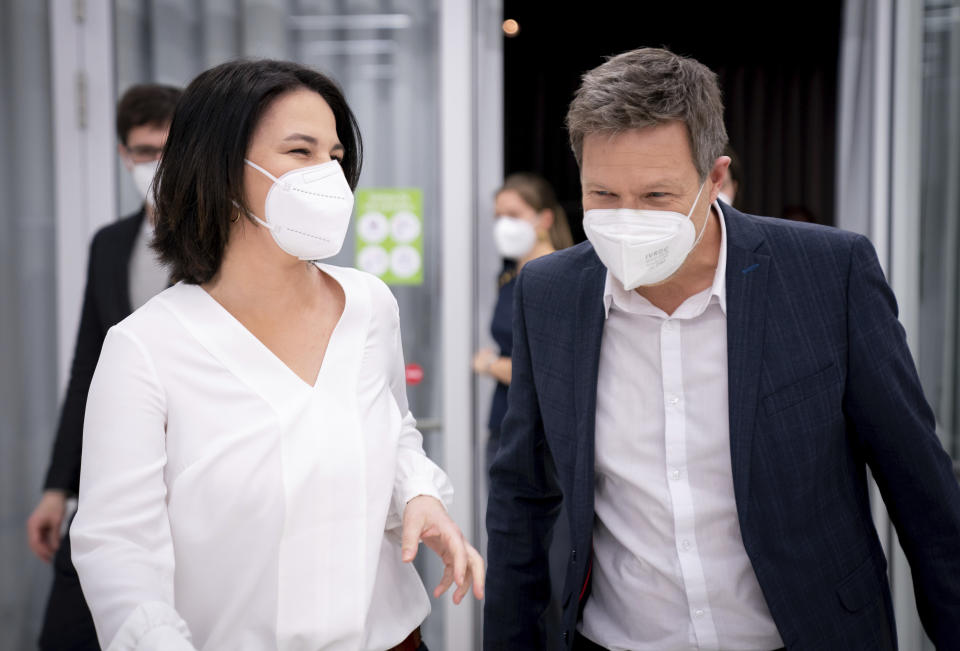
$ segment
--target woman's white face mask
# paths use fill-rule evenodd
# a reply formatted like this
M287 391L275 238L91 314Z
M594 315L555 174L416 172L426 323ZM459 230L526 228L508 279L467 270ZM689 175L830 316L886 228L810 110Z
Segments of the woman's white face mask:
M287 253L303 260L319 260L335 256L341 249L348 229L354 203L354 196L338 161L332 160L321 164L295 169L277 178L252 161L245 160L246 164L259 171L274 182L266 197L263 219L250 215L256 222L269 229L278 246Z
M497 216L494 227L494 240L499 253L503 258L519 260L528 255L533 249L537 240L537 234L534 226L528 220L506 216Z
M707 220L698 235L691 218L705 185L704 181L690 210L686 215L670 211L619 209L600 209L588 210L585 214L583 224L585 233L602 262L627 290L659 283L669 278L679 269L691 251L700 241L706 229Z

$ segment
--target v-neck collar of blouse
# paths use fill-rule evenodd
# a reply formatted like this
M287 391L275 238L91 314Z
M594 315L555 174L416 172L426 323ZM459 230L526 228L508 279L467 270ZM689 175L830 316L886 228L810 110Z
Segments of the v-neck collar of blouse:
M369 297L350 270L315 262L316 267L331 276L343 289L345 300L343 311L331 334L319 372L313 385L308 384L228 311L199 285L180 283L166 292L166 302L184 326L199 343L234 375L243 381L281 413L291 404L301 399L306 393L346 386L354 386L357 380L370 313Z

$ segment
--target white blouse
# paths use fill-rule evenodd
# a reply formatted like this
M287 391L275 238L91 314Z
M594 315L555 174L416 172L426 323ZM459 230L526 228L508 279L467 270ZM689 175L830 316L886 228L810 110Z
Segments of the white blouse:
M167 289L108 332L90 389L85 420L78 513L71 527L72 557L104 649L244 651L384 650L401 642L430 613L429 599L413 566L401 562L400 530L405 503L417 495L431 495L449 505L453 490L444 472L427 458L407 404L397 304L387 287L375 277L353 269L316 265L341 284L346 298L344 313L333 332L315 386L309 386L199 286L182 283Z

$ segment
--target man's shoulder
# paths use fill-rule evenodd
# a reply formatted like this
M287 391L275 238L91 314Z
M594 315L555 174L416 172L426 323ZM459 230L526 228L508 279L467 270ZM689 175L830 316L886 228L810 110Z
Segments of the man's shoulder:
M525 282L552 282L578 278L583 270L603 266L589 241L581 243L536 259L529 262L523 267L522 274Z
M141 210L100 227L94 235L92 248L96 250L105 247L113 251L118 247L131 246L143 222L144 214Z
M752 249L753 242L762 243L765 251L779 258L792 257L808 258L812 255L830 254L848 256L853 246L860 240L865 240L862 235L830 226L793 221L779 218L746 214L727 207L724 212L730 243Z

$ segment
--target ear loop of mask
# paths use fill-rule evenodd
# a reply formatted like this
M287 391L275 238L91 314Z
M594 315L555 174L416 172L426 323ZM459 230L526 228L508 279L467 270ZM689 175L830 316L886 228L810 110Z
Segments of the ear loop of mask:
M253 162L248 159L244 159L245 164L250 166L259 171L270 179L275 183L279 181L279 179L260 166Z
M245 164L249 165L263 174L277 184L278 179L266 170L248 159L244 159ZM262 220L252 213L247 212L248 216L256 222L269 230L273 230L272 226L264 220ZM239 205L233 202L236 207L240 209Z
M249 211L245 211L234 201L232 201L233 204L238 211L237 217L231 220L232 223L236 223L241 218L241 213L246 212L247 215L256 222L269 230L273 230L270 224L262 220L250 212Z
M700 231L691 248L691 252L699 244L706 230L709 220L709 212ZM699 190L696 198L688 216L688 220L691 217L704 187L705 187L706 179L705 179Z

